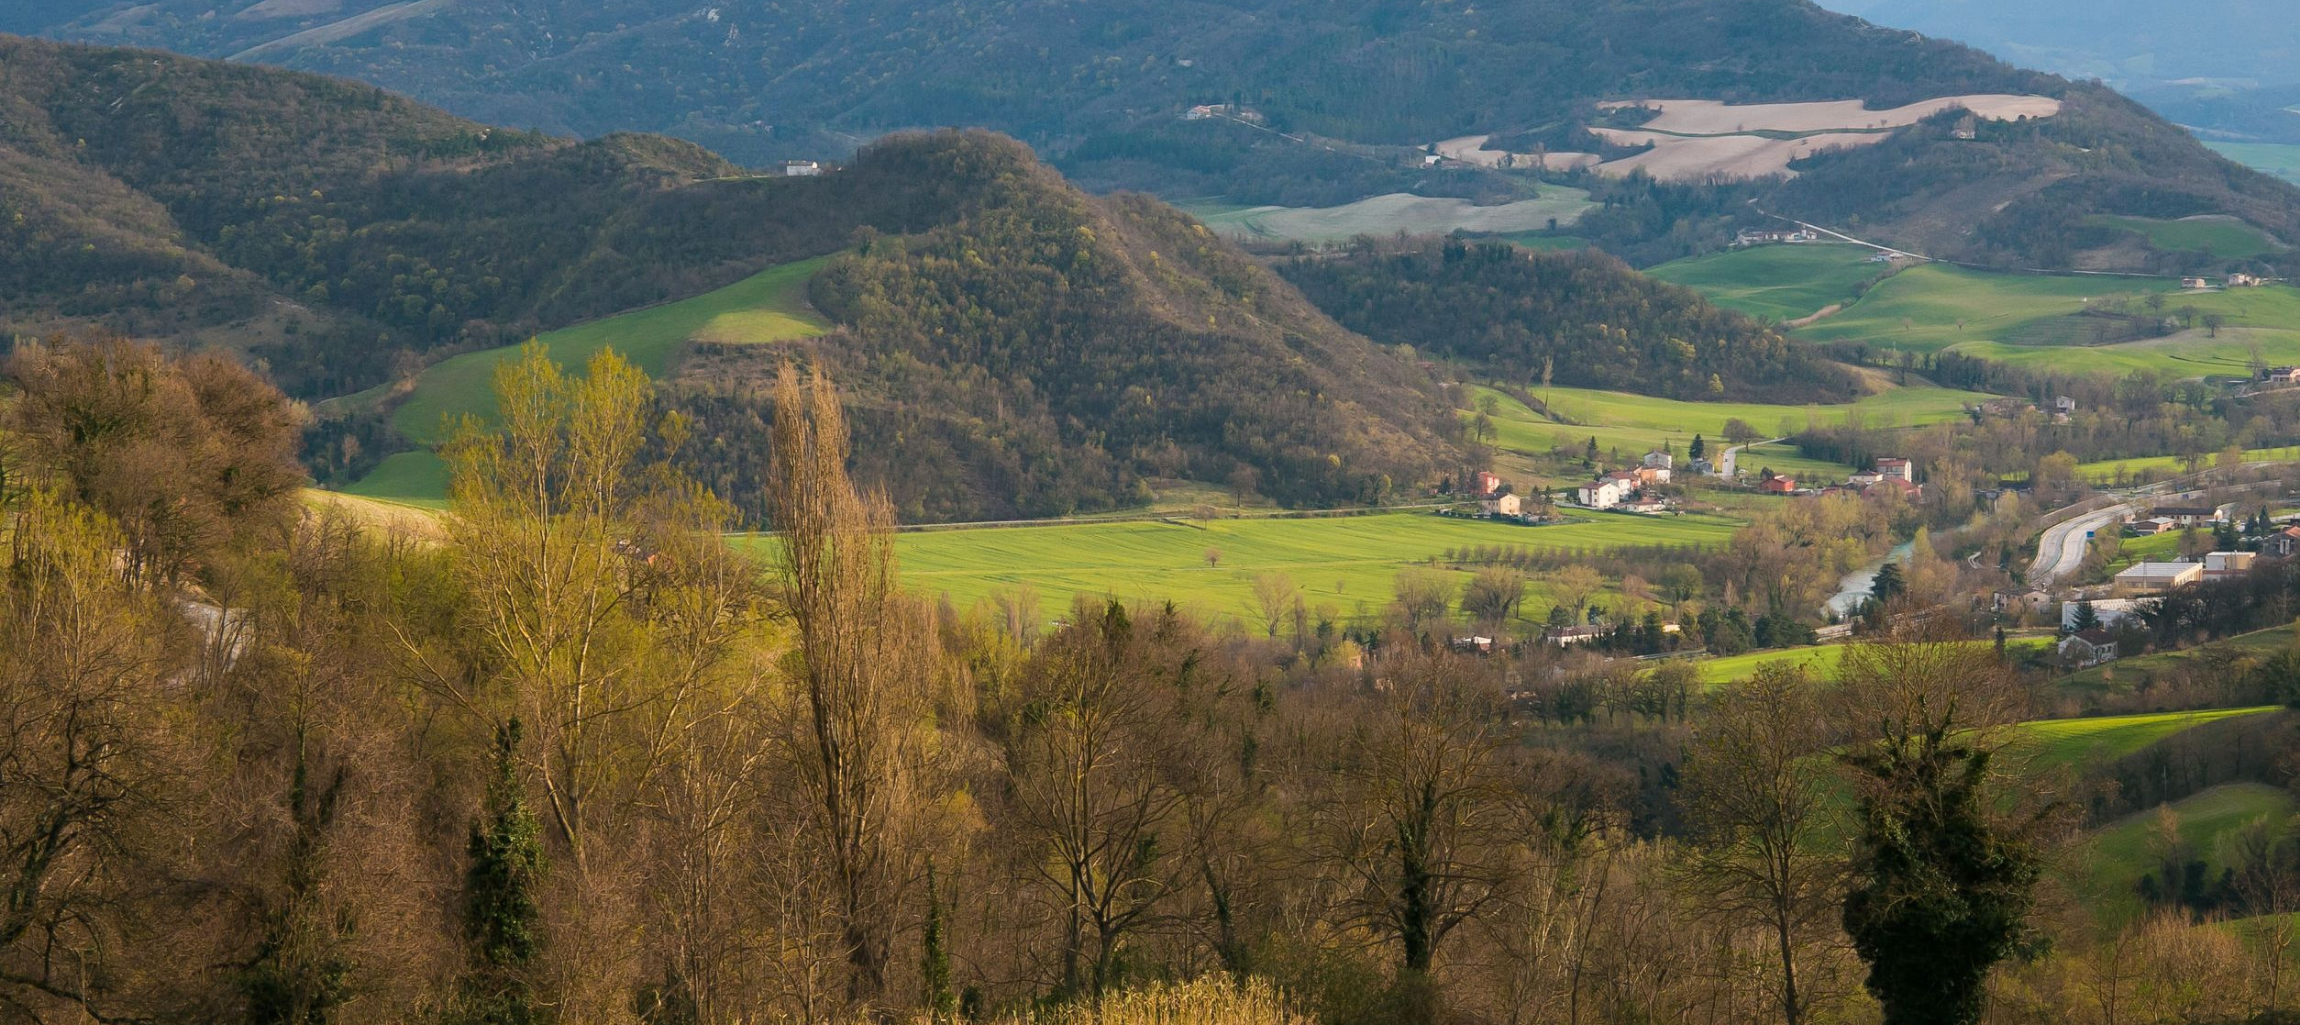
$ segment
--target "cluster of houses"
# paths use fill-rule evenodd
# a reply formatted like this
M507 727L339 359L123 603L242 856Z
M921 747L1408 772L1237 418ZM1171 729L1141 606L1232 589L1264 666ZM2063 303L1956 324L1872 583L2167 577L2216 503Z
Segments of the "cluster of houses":
M2257 551L2213 551L2191 560L2138 562L2113 575L2108 597L2066 602L2061 609L2062 636L2057 649L2063 665L2082 669L2108 662L2120 657L2118 636L2122 628L2142 616L2154 598L2185 587L2241 577L2251 572L2263 560L2282 560L2300 556L2300 525L2287 525L2259 540ZM2209 527L2228 521L2231 506L2158 506L2148 515L2125 524L2127 532L2142 536L2191 527ZM2092 623L2082 630L2076 628L2088 609Z
M2225 278L2223 284L2215 285L2210 279L2203 277L2184 277L2181 283L2183 289L2192 291L2231 288L2263 287L2274 283L2278 279L2267 278L2245 273L2232 273Z
M1576 488L1575 501L1582 506L1593 509L1640 513L1657 513L1670 508L1669 500L1653 491L1654 486L1670 483L1675 458L1667 452L1654 451L1646 454L1638 466L1606 473Z
M1232 118L1250 123L1259 124L1265 121L1264 115L1252 109L1229 103L1197 104L1186 109L1181 117L1185 120L1203 120L1218 117Z
M1834 484L1816 488L1801 485L1794 477L1778 474L1768 474L1757 483L1760 493L1784 495L1822 495L1852 493L1869 498L1889 491L1910 498L1921 497L1923 487L1914 480L1915 470L1909 459L1898 457L1880 457L1875 461L1874 468L1849 475L1843 484Z
M1817 242L1821 240L1819 235L1810 229L1800 227L1790 230L1773 230L1743 229L1737 233L1733 247L1743 247L1770 244L1792 244Z

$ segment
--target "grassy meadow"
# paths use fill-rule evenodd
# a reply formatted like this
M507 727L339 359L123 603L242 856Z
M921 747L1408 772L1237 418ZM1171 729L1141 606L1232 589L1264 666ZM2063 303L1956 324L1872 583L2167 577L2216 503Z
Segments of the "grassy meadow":
M2159 478L2178 475L2186 469L2178 456L2155 456L2129 459L2105 460L2079 464L2076 472L2087 480L2105 482L2138 475L2152 475ZM2300 445L2243 450L2245 462L2300 460ZM2217 460L2216 452L2203 464L2208 468Z
M1512 397L1490 389L1478 389L1476 400L1494 399L1495 444L1502 450L1535 456L1560 446L1578 454L1594 436L1602 454L1617 450L1628 460L1667 445L1682 461L1695 434L1705 437L1714 458L1723 451L1725 421L1737 418L1770 437L1814 423L1837 423L1855 415L1872 425L1920 425L1961 418L1966 404L1988 401L1989 395L1927 386L1894 388L1844 404L1792 406L1751 403L1686 402L1620 392L1558 387L1536 393L1563 422L1539 414ZM1757 446L1742 456L1741 467L1752 474L1766 464L1783 473L1831 480L1841 477L1847 468L1800 457L1790 445Z
M2144 749L2161 740L2191 728L2226 719L2277 711L2278 705L2245 708L2033 721L2019 725L2013 743L2035 767L2049 769L2095 767Z
M2159 818L2154 810L2143 810L2103 827L2081 842L2064 862L2070 883L2084 902L2104 923L2120 923L2138 916L2145 909L2136 887L2141 876L2155 869L2152 848ZM2207 878L2216 879L2228 862L2221 841L2262 817L2280 829L2300 807L2290 791L2261 782L2234 782L2209 788L2169 805L2178 818L2178 834L2207 864Z
M1883 268L1870 261L1871 249L1845 244L1763 245L1707 256L1682 259L1648 269L1648 275L1694 289L1718 305L1760 318L1783 321L1806 317L1830 305L1851 302L1857 286L1878 276Z
M611 347L653 378L665 376L688 344L696 342L735 344L779 342L822 334L830 325L806 304L806 284L830 258L824 257L774 267L713 292L544 333L535 338L556 362L577 370L599 351ZM446 427L465 414L488 416L492 409L494 368L516 355L517 347L503 347L456 356L429 367L418 377L413 392L392 413L393 428L411 441L428 446L444 440ZM445 465L427 450L395 454L345 492L355 495L412 502L435 502L445 498Z
M1813 341L1858 341L1882 348L1926 352L1949 351L2047 371L2166 372L2185 377L2245 375L2254 355L2273 363L2300 363L2300 289L2278 286L2211 292L2182 292L2171 280L2097 276L2008 274L1924 264L1876 284L1857 304L1797 331L1799 337ZM2163 293L2166 316L2192 306L2199 316L2199 326L2163 337L2108 344L2088 344L2094 319L2079 316L2088 300ZM2200 324L2207 313L2226 318L2217 334Z
M1540 528L1407 512L1345 517L1236 519L1183 523L1152 521L1059 524L904 532L896 540L905 586L927 595L946 596L962 609L1001 589L1034 588L1045 620L1061 619L1076 596L1144 601L1174 600L1212 617L1253 619L1253 581L1261 574L1281 573L1299 587L1308 606L1345 619L1375 616L1392 600L1396 572L1441 559L1449 549L1510 545L1543 550L1596 550L1629 545L1721 545L1741 522L1718 516L1648 517L1600 514L1582 522ZM1530 584L1524 614L1538 621L1554 602L1538 578ZM764 557L772 538L747 535L736 542ZM1440 570L1457 588L1473 575L1466 570Z
M2205 253L2225 259L2247 259L2279 251L2280 247L2257 229L2237 218L2215 216L2195 217L2172 220L2110 215L2093 215L2085 219L2087 224L2132 232L2146 238L2154 248L2161 250Z

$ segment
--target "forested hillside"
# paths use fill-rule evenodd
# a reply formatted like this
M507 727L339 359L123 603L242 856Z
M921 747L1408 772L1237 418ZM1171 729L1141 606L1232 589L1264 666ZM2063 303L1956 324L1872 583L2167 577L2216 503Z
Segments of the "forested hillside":
M1936 254L2010 263L2144 265L2148 255L2103 244L2072 252L2064 231L2025 246L2028 226L2180 206L2243 216L2279 237L2300 237L2300 193L2216 160L2179 129L2103 88L2019 69L1969 48L1832 14L1805 0L1527 0L1493 5L1255 0L1239 3L1025 0L972 4L858 0L837 4L728 5L667 10L643 0L540 7L513 3L291 5L247 0L118 0L91 11L24 15L23 27L70 38L130 42L361 77L487 121L593 135L632 128L683 135L745 162L838 155L889 129L977 124L1020 137L1090 189L1135 188L1183 199L1223 194L1236 202L1326 206L1386 192L1495 197L1501 172L1460 167L1424 171L1417 148L1445 138L1488 133L1566 150L1585 143L1601 100L1688 97L1735 102L1863 100L1873 109L1976 93L2038 94L2063 100L2067 113L2030 126L1994 125L1975 140L1937 131L1905 133L1890 159L1873 149L1803 165L1797 190L1753 189L1780 212L1830 218ZM1739 225L1762 220L1733 192L1699 180L1657 197L1634 182L1589 181L1612 214L1580 232L1644 263L1716 247ZM1191 105L1227 103L1253 112L1268 129L1322 140L1309 145L1224 118L1181 119Z
M1299 258L1279 265L1282 274L1341 324L1372 338L1474 362L1516 382L1548 379L1559 385L1602 388L1696 400L1750 400L1787 403L1845 401L1855 393L1852 375L1744 315L1715 307L1689 289L1658 282L1601 253L1529 253L1504 243L1424 242L1389 247L1369 240L1344 258Z
M1375 502L1451 463L1450 417L1423 369L1334 325L1278 278L1190 219L1146 196L1090 198L1068 185L1016 143L979 133L896 138L867 152L908 147L954 165L981 169L987 182L965 218L917 236L875 238L830 265L813 283L813 303L843 328L820 340L814 354L836 369L855 400L858 472L891 491L905 520L1059 515L1148 500L1147 477L1207 480L1291 505ZM768 454L756 386L784 356L778 349L709 346L670 389L699 425L690 455L702 477L759 519Z
M690 142L623 134L581 144L466 122L371 88L300 74L137 52L0 39L0 333L34 333L81 321L147 337L199 339L258 354L290 392L315 398L370 386L446 351L509 344L544 329L722 285L767 264L836 250L860 224L898 231L929 227L953 212L970 185L961 166L930 178L906 166L864 163L849 175L799 180L756 180Z

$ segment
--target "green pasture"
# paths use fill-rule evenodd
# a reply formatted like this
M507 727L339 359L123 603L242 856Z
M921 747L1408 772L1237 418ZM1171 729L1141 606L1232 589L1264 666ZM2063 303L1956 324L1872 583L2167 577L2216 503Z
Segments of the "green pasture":
M2132 479L2144 476L2159 479L2186 473L2186 466L2178 456L2155 456L2129 459L2105 460L2079 464L2076 472L2083 478L2097 482L2111 482L2121 479ZM2300 445L2243 450L2245 462L2300 460ZM2209 456L2200 468L2209 468L2216 464L2217 452Z
M686 344L697 341L730 343L783 341L820 334L830 326L805 304L806 284L827 261L827 257L778 266L713 292L545 333L536 338L556 362L575 369L609 346L653 378L665 375ZM419 377L415 392L393 414L394 429L411 440L430 444L441 440L441 426L466 413L484 415L493 405L493 374L496 366L516 355L517 347L504 347L450 358L428 369Z
M2100 276L2008 274L1930 264L1912 268L1875 285L1858 303L1798 331L1798 337L1813 341L1858 341L1882 348L1927 352L1948 351L2047 371L2116 373L2161 372L2185 377L2246 375L2254 357L2273 363L2300 363L2300 289L2278 286L2209 292L2181 292L2171 280ZM2133 299L2133 310L2173 316L2192 308L2197 325L2163 337L2109 344L2088 344L2098 319L2080 316L2088 300ZM2151 293L2163 294L2162 310L2150 311L2139 300ZM2202 325L2207 313L2225 318L2217 333Z
M447 463L428 448L397 453L387 457L363 478L341 489L346 494L432 509L446 509L449 484Z
M1703 435L1715 460L1727 446L1723 433L1727 419L1739 418L1768 437L1805 428L1808 423L1839 423L1854 415L1873 426L1911 426L1961 418L1965 404L1990 400L1985 394L1924 386L1891 389L1844 404L1812 405L1688 402L1620 392L1558 387L1535 392L1563 422L1542 416L1503 392L1481 388L1475 392L1475 401L1495 400L1495 445L1506 451L1538 456L1560 446L1579 455L1591 437L1597 438L1601 454L1617 449L1629 460L1667 445L1682 462L1694 435ZM1790 445L1756 447L1742 456L1741 468L1753 473L1765 463L1782 472L1835 480L1845 468L1799 457Z
M2033 767L2045 769L2078 769L2100 765L2139 751L2159 741L2191 728L2226 719L2278 711L2278 705L2246 708L2033 721L2020 724L2012 741L2017 750L2025 754Z
M2158 819L2155 810L2143 810L2097 830L2074 850L2065 862L2070 884L2104 924L2115 925L2137 916L2145 909L2136 887L2141 876L2156 869L2152 848ZM2207 864L2208 877L2216 879L2228 860L2222 848L2223 839L2263 817L2279 829L2300 806L2288 790L2257 782L2236 782L2209 788L2170 805L2178 817L2178 834Z
M2208 147L2233 161L2263 172L2300 184L2300 145L2288 144L2207 142Z
M1705 659L1698 663L1704 685L1717 686L1747 680L1762 666L1779 663L1802 665L1820 679L1834 678L1850 645L1842 644L1827 644L1805 647L1753 651L1731 656ZM2017 658L2021 653L2046 647L2053 642L2048 638L2023 637L2007 639L2008 656ZM1993 645L1993 640L1976 640L1962 643L1977 645Z
M1707 256L1684 259L1650 268L1648 275L1694 289L1718 305L1762 318L1783 321L1806 317L1832 304L1852 302L1857 286L1878 276L1884 268L1869 261L1873 250L1845 244L1763 245Z
M777 266L713 292L544 333L536 339L557 363L579 369L596 353L610 347L652 377L665 376L688 343L769 343L819 335L830 326L806 304L806 284L830 258L825 257ZM445 427L464 414L485 415L493 408L493 377L496 367L517 354L516 346L462 354L429 367L418 377L414 391L392 414L393 429L412 442L431 446L443 440ZM370 497L403 500L444 498L446 473L428 452L394 455L367 477L345 491Z
M905 587L924 594L946 596L962 609L1000 589L1034 588L1045 619L1061 618L1077 596L1156 602L1170 599L1210 616L1253 619L1253 580L1265 573L1281 573L1299 587L1309 608L1345 618L1375 617L1391 601L1396 572L1442 559L1448 549L1519 545L1528 549L1594 551L1625 546L1722 544L1741 522L1717 516L1657 517L1598 515L1582 522L1539 528L1410 512L1328 518L1261 518L1187 522L1135 521L904 532L896 541ZM1529 588L1524 615L1536 620L1545 617L1553 600L1538 577ZM735 542L764 556L772 538L748 535ZM1472 577L1471 571L1442 570L1457 589Z
M2125 658L2063 677L2057 684L2061 689L2072 691L2105 691L2127 689L2137 680L2149 673L2175 669L2185 662L2208 654L2258 658L2265 657L2294 644L2300 637L2293 626L2280 626L2252 632L2190 648ZM2177 538L2177 534L2162 535Z
M2170 220L2108 215L2093 215L2085 219L2087 224L2132 232L2145 238L2158 250L2206 253L2224 259L2247 259L2279 251L2280 247L2256 228L2237 218L2221 216L2207 216Z
M1799 337L1815 341L1851 340L1886 347L1932 353L1965 342L2003 339L2015 329L2040 319L2080 313L2086 300L2147 291L2171 291L2177 283L2166 280L2085 276L2020 275L1928 264L1908 269L1876 284L1856 304L1799 331Z
M2110 571L2117 571L2143 561L2170 561L2176 557L2183 532L2176 530L2153 535L2120 538L2118 556L2109 566Z

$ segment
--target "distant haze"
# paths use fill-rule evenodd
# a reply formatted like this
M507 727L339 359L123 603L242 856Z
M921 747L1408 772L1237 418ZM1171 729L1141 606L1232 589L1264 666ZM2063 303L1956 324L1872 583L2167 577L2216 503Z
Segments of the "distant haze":
M2191 79L2213 79L2240 86L2300 83L2300 10L2289 0L1886 0L1818 0L1824 8L1976 46L2016 63L2073 77L2098 78L2127 89Z

